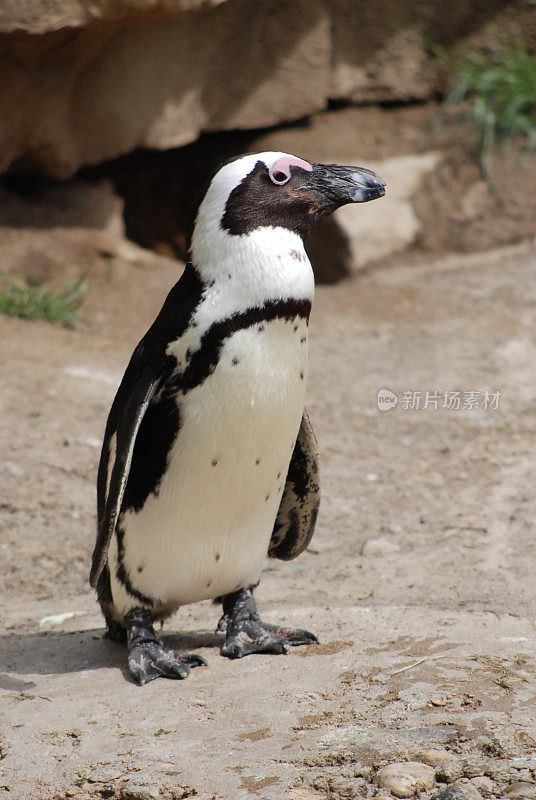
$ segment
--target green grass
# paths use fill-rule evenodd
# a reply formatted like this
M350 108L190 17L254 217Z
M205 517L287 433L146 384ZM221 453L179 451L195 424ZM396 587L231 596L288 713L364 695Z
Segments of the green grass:
M483 53L470 52L461 58L451 57L440 45L429 43L433 52L448 68L452 76L446 99L453 104L468 100L471 106L471 114L475 128L475 136L478 147L484 153L489 153L497 144L518 136L523 139L528 150L536 147L536 55L521 38L497 40L497 45Z
M80 279L60 289L47 289L39 285L30 285L20 278L4 275L0 291L0 313L30 320L44 320L56 324L60 324L73 328L78 319L78 312L89 287L84 279Z

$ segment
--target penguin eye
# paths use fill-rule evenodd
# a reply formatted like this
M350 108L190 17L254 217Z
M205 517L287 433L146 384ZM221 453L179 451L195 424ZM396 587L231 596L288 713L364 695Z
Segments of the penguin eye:
M269 171L270 178L274 184L278 185L282 185L289 181L291 176L289 170L288 174L280 169L277 169L275 172Z

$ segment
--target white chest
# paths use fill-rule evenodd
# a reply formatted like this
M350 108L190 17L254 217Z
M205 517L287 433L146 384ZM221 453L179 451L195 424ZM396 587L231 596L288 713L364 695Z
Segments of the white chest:
M123 519L124 539L124 562L133 584L142 593L158 599L163 607L172 607L227 593L257 581L264 563L303 409L308 357L307 322L299 317L289 320L276 318L238 331L223 342L216 368L202 383L178 398L181 412L181 427L168 457L167 469L156 494L149 497L140 513L128 512ZM112 585L115 603L124 606L132 603L114 579ZM176 353L184 352L184 341L176 345Z

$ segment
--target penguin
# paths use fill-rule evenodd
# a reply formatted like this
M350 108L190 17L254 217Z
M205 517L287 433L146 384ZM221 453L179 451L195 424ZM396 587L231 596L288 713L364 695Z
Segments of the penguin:
M290 647L318 642L313 633L262 622L253 595L267 558L294 559L308 546L314 531L320 499L317 442L304 405L308 360L308 325L314 289L313 271L303 243L313 225L344 204L369 201L385 195L385 183L376 173L361 167L313 163L283 152L265 152L233 158L216 172L199 207L191 237L190 256L181 277L169 293L158 316L134 350L110 410L103 441L97 480L97 535L90 574L107 626L107 636L127 643L129 671L139 685L160 677L185 678L193 668L207 663L199 655L167 648L153 626L182 606L210 598L223 605L217 630L226 634L221 653L233 659L254 653L286 653Z

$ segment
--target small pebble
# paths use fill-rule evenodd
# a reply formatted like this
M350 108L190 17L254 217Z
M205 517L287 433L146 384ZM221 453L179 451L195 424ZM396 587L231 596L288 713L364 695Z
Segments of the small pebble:
M84 445L96 449L100 448L102 443L101 439L96 437L87 436L76 434L71 436L69 441L80 445Z
M402 549L399 544L384 537L380 537L376 538L373 538L366 541L363 547L363 554L368 555L383 555L385 554L398 552Z
M41 630L47 630L60 625L64 622L75 617L84 615L86 612L78 611L70 611L46 616L40 619L39 626Z
M15 477L21 477L25 475L25 470L21 466L9 459L5 459L0 462L0 470L6 472Z
M440 782L453 783L459 779L464 775L464 768L462 763L458 760L454 760L446 762L440 767L436 768L436 779L440 781Z
M417 762L401 762L388 765L379 770L378 775L378 782L381 787L390 790L396 797L403 798L407 798L433 787L435 780L435 770L430 766Z

